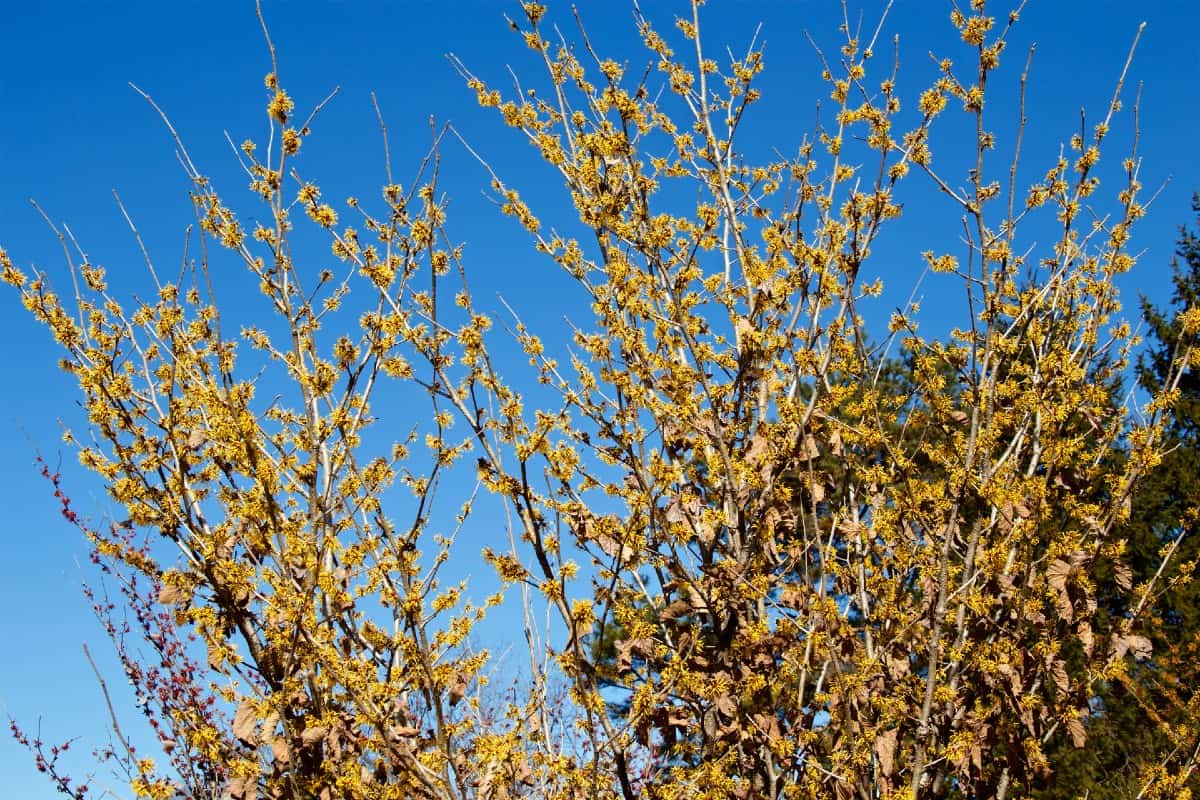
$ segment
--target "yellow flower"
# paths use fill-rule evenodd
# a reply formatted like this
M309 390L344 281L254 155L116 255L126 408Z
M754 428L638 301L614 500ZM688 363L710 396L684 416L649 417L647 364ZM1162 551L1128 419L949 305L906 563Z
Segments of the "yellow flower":
M294 101L281 89L276 89L275 93L267 108L269 115L274 119L281 124L286 123L288 117L294 108Z
M922 93L918 105L923 114L931 117L944 109L946 104L946 99L944 95L935 89L929 89Z
M282 145L285 153L289 155L294 155L299 150L301 142L301 138L297 131L293 128L286 128L282 135Z

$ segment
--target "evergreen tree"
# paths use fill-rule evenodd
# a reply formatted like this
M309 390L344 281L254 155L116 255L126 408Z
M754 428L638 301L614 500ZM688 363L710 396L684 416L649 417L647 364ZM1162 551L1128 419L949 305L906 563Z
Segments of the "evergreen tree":
M1193 362L1183 374L1165 433L1169 450L1134 495L1127 532L1130 574L1114 573L1106 590L1103 586L1097 626L1101 630L1130 611L1122 584L1148 581L1159 567L1163 548L1176 547L1171 579L1144 601L1152 605L1151 626L1145 631L1153 644L1153 658L1142 664L1131 663L1128 673L1109 683L1096 699L1085 748L1075 748L1067 736L1062 737L1053 755L1057 778L1041 796L1048 798L1090 797L1096 800L1134 796L1167 751L1187 757L1197 746L1196 726L1200 709L1193 687L1200 684L1200 587L1191 579L1200 551L1200 538L1196 534L1196 516L1200 498L1200 377ZM1161 390L1186 342L1180 314L1200 307L1200 239L1196 231L1183 227L1172 266L1174 288L1169 309L1160 309L1143 297L1142 310L1149 345L1136 367L1139 389L1152 393ZM1193 796L1200 794L1200 775L1193 775L1188 784ZM1200 195L1195 195L1192 205L1200 223Z

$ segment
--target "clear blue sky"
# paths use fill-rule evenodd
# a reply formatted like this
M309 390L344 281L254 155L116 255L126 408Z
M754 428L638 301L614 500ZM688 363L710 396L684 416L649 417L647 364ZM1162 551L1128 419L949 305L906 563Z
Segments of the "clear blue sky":
M185 180L160 121L126 83L132 80L152 94L170 115L199 166L232 196L244 186L222 132L236 141L265 134L262 79L269 66L251 2L5 2L0 38L0 242L22 268L47 268L59 286L68 285L57 243L27 201L33 196L56 221L66 221L95 261L107 266L117 287L131 292L146 285L140 257L110 195L118 189L160 264L177 265L190 212ZM392 131L393 159L400 176L408 177L428 139L428 116L454 121L512 182L531 189L534 201L562 203L525 144L479 109L444 56L452 50L480 74L504 87L507 62L531 70L528 51L509 33L502 14L518 12L515 3L457 0L397 2L266 0L284 82L304 110L339 83L343 93L319 120L300 166L323 183L329 197L373 196L382 180L382 160L369 91L376 91ZM109 510L102 490L59 445L59 419L80 429L73 387L54 366L59 356L46 333L24 315L13 291L0 291L6 391L0 394L0 540L0 709L33 729L40 714L49 740L82 734L81 750L105 741L101 697L79 646L88 641L117 691L115 699L131 712L108 648L77 589L88 550L62 519L32 462L36 450L55 461L61 450L68 486L80 511L99 518ZM1190 220L1189 197L1200 185L1199 10L1191 0L1032 0L1012 39L1000 91L1011 93L1029 42L1039 43L1029 93L1024 182L1041 173L1077 125L1081 104L1100 116L1139 21L1149 22L1131 77L1145 82L1141 116L1144 181L1150 191L1170 180L1134 237L1145 256L1125 287L1162 299L1177 226ZM712 43L741 49L760 20L768 44L763 107L748 133L790 151L811 127L819 66L802 33L807 28L834 53L841 7L833 0L713 0L706 29ZM533 324L556 325L562 284L547 264L530 257L524 238L480 196L487 178L462 150L448 146L444 185L452 196L450 230L468 243L467 260L481 298L501 291ZM936 0L897 0L887 31L901 35L903 87L911 100L930 72L926 51L952 49L947 3ZM894 304L904 300L919 271L914 254L925 247L952 246L954 233L928 235L923 204L913 204L888 245L900 257L885 275ZM580 3L599 48L641 65L627 4L622 0ZM54 796L22 749L0 735L0 794L32 800ZM641 0L650 14L682 7L676 0ZM851 2L873 20L881 2Z

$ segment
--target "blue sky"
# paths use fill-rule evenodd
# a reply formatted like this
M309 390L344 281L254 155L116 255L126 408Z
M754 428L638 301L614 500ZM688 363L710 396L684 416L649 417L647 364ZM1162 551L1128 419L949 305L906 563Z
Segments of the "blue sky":
M141 259L110 194L118 190L160 265L177 265L191 211L173 147L155 114L127 85L131 80L153 95L174 121L198 166L232 197L245 186L226 141L265 136L263 76L270 68L251 2L127 2L4 3L0 42L0 241L21 268L46 268L60 287L68 284L58 244L27 201L34 197L54 220L67 223L94 260L107 266L118 291L133 292L148 285ZM374 195L383 180L379 135L368 93L375 90L391 130L393 165L407 179L428 142L428 119L452 120L510 181L552 212L563 200L526 145L475 102L444 56L453 51L481 76L507 87L505 64L531 73L530 53L509 32L502 15L519 11L514 3L459 0L394 2L267 0L266 9L286 86L305 110L338 84L342 93L318 120L300 163L306 175L319 179L330 198ZM33 729L40 714L48 740L82 735L82 749L104 742L103 703L80 646L87 641L123 703L120 675L78 589L88 549L62 519L32 460L39 450L54 464L61 452L67 484L79 510L100 519L109 509L102 490L59 444L59 420L80 429L73 387L55 367L58 356L47 334L23 314L14 292L0 290L0 324L7 391L0 394L0 535L6 557L0 561L0 709ZM1177 226L1190 220L1189 197L1200 185L1197 151L1200 12L1192 1L1032 0L1012 38L997 90L1011 98L1027 46L1038 43L1029 91L1023 181L1041 175L1078 124L1080 105L1102 113L1139 21L1149 22L1130 77L1144 82L1140 123L1147 194L1169 180L1133 239L1145 251L1139 267L1124 283L1129 301L1141 290L1162 301ZM763 105L747 130L748 142L791 150L811 127L814 99L828 95L817 79L820 67L802 32L809 30L831 52L836 51L840 5L832 0L713 0L704 26L712 44L742 49L761 20L767 44ZM480 195L488 178L465 152L451 144L445 148L443 185L451 196L450 231L467 243L467 262L480 298L502 292L534 329L555 330L568 288L547 264L532 257L523 236ZM955 52L946 4L940 0L897 0L885 31L901 35L900 85L910 107L931 71L926 52ZM915 253L954 238L929 227L938 199L909 204L886 245L894 258L884 274L893 306L906 298L920 270ZM641 65L628 6L623 0L579 3L598 49ZM7 795L37 800L54 796L20 747L0 736L0 771ZM649 14L669 13L683 5L675 0L641 0ZM851 2L873 21L882 3Z

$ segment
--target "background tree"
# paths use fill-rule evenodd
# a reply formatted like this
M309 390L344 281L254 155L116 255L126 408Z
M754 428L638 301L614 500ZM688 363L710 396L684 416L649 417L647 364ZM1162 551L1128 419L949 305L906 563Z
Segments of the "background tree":
M879 68L880 35L845 25L839 56L822 59L833 105L794 155L759 158L734 144L756 100L763 49L712 59L696 1L670 38L638 13L649 68L640 73L599 55L583 32L576 47L550 42L545 6L527 2L513 26L546 70L504 95L459 62L467 85L555 169L576 213L550 227L479 153L501 207L576 284L583 319L561 353L514 319L513 330L537 377L524 387L493 354L492 319L473 297L438 185L443 131L407 188L387 170L377 201L350 200L340 214L300 170L313 116L299 117L274 60L266 80L270 141L240 147L252 194L264 204L251 228L177 143L204 237L236 255L262 288L264 320L227 339L206 249L171 283L150 265L156 296L126 308L67 232L62 239L81 289L71 303L0 255L3 275L66 351L63 366L80 380L91 430L79 458L103 477L133 527L162 535L161 548L86 525L101 559L154 586L171 623L198 636L207 673L187 678L219 696L231 718L195 719L186 703L162 704L172 735L225 770L201 783L131 756L134 794L282 798L716 798L1025 796L1055 780L1047 749L1063 734L1084 748L1095 696L1149 657L1164 569L1097 588L1127 567L1123 531L1145 475L1162 461L1167 420L1200 323L1200 309L1179 315L1181 343L1146 404L1115 402L1112 388L1130 365L1131 329L1120 321L1115 279L1133 267L1129 230L1142 213L1138 159L1126 158L1112 202L1098 195L1100 156L1119 109L1124 72L1100 122L1073 138L1039 183L1017 187L1016 153L998 168L988 88L1017 15L996 22L980 0L950 16L967 65L947 59L903 119L894 61ZM962 283L963 313L949 337L923 335L913 307L896 309L885 348L874 348L863 310L883 289L871 256L881 231L902 215L896 192L912 172L939 192L952 212L923 257L929 269ZM528 689L496 715L480 700L489 656L468 647L471 628L502 596L477 604L440 578L460 533L475 524L500 543L484 551L502 581L523 591L531 674ZM429 403L389 447L373 432L383 384ZM1141 777L1143 797L1170 796L1188 776L1195 754L1162 752L1167 768ZM936 133L955 116L971 132L967 159L934 165ZM327 236L338 269L309 264L302 215ZM616 668L598 664L593 636L608 629ZM1101 600L1125 605L1102 629L1093 623ZM618 679L630 694L615 716L605 697ZM551 704L555 675L569 682L570 704ZM491 497L508 513L480 520L473 509ZM558 621L539 632L533 613L544 602ZM475 490L452 493L464 471L474 475ZM893 348L907 366L898 379L886 355Z
M1089 746L1078 751L1063 742L1054 755L1064 779L1044 796L1114 798L1136 795L1147 773L1172 765L1173 758L1191 757L1200 741L1194 688L1200 680L1197 670L1198 597L1193 575L1200 545L1195 535L1197 500L1200 496L1200 428L1196 427L1200 388L1194 367L1183 373L1164 433L1165 453L1132 498L1132 512L1123 529L1129 553L1129 571L1107 577L1101 613L1118 621L1130 611L1122 589L1130 581L1148 581L1160 567L1164 548L1173 548L1176 560L1152 600L1147 634L1154 646L1154 656L1100 689L1094 702L1098 712L1088 724ZM1200 305L1200 243L1192 229L1182 228L1173 269L1171 309L1165 312L1143 298L1142 315L1147 327L1150 346L1138 363L1138 387L1149 394L1160 391L1189 341L1179 315ZM1200 779L1194 774L1186 783L1193 793L1200 791ZM1200 212L1200 200L1193 199L1193 211Z

